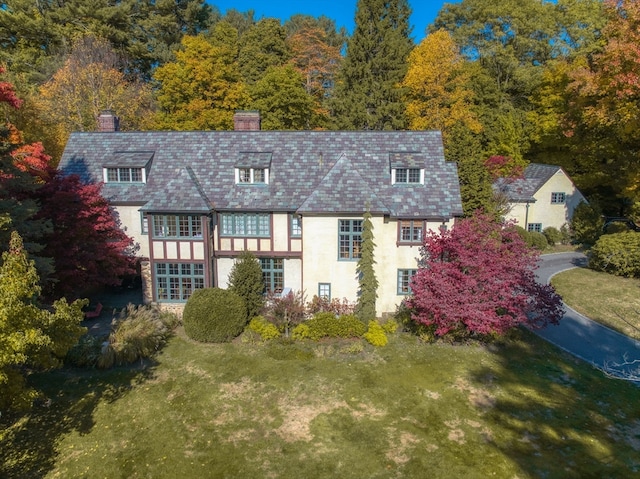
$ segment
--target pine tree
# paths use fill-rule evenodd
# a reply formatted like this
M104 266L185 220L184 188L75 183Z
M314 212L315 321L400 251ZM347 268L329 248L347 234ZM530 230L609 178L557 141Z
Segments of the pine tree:
M413 46L409 21L411 11L407 0L384 1L380 0L358 0L355 22L355 29L347 44L347 53L340 70L332 104L333 113L339 128L350 130L390 130L405 129L407 125L403 91L400 85L407 71L407 58Z
M358 299L355 312L357 317L364 322L375 319L376 315L376 304L378 283L374 269L376 262L374 258L374 251L375 247L373 229L373 225L371 221L371 215L368 210L364 216L361 249L361 256L358 261L356 270L359 284Z
M260 313L264 303L264 292L265 286L261 266L254 254L248 251L244 251L236 260L229 275L228 284L228 289L232 291L242 298L246 306L248 318L252 318Z

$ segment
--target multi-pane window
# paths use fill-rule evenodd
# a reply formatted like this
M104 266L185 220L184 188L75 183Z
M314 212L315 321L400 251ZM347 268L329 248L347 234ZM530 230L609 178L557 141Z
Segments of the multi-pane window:
M141 212L141 233L144 234L148 234L149 219L147 213Z
M241 184L263 184L267 183L268 175L267 169L263 168L246 168L237 168L237 182Z
M363 220L339 220L339 259L349 260L358 259L361 257L361 249L363 224Z
M406 183L417 184L421 183L421 170L418 168L395 168L395 183Z
M202 224L199 216L183 215L153 215L153 236L157 238L202 238Z
M155 263L155 290L158 301L186 301L195 289L204 288L205 284L204 277L204 263Z
M221 236L238 236L261 237L270 237L270 219L269 214L255 213L223 213L221 216Z
M561 204L565 203L566 198L566 194L563 192L552 192L551 195L551 203L554 204Z
M527 227L527 231L532 232L542 232L542 224L540 223L528 223Z
M423 221L404 220L400 222L400 242L407 243L422 243L423 237Z
M292 215L291 218L291 236L294 237L300 237L302 234L302 219L300 216L296 215Z
M125 183L142 182L144 181L142 168L118 167L110 167L106 169L106 182L121 182Z
M397 288L397 293L400 295L407 295L411 293L410 284L411 279L415 274L417 270L415 269L398 269Z
M318 286L318 297L321 298L329 300L331 299L331 284L329 283L319 283Z
M281 258L260 258L260 262L262 270L264 285L265 283L265 291L275 293L281 293L284 287L284 260Z

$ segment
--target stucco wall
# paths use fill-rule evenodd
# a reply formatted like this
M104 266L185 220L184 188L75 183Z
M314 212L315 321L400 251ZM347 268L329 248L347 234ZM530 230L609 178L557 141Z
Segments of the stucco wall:
M534 196L536 202L529 204L528 215L525 203L519 203L512 205L512 209L507 216L508 219L516 219L519 225L526 228L526 223L541 223L542 229L552 226L559 229L571 220L574 209L585 199L572 182L562 170L560 170L552 177L538 190ZM565 204L551 204L551 198L553 192L563 192L566 196Z
M148 236L142 233L142 225L140 211L141 206L115 206L114 208L118 215L122 226L126 234L134 239L134 240L140 247L136 254L140 257L148 258L150 256Z

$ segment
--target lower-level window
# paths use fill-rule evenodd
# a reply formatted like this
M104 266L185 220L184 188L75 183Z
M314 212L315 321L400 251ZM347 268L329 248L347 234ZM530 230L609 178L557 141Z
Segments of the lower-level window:
M318 297L323 298L329 300L331 299L331 284L329 283L319 283L318 286Z
M262 270L264 285L265 283L265 291L273 293L281 293L284 287L284 260L281 258L260 258L260 262Z
M528 223L527 228L528 231L531 232L542 232L542 224L540 223Z
M415 274L417 270L415 269L398 269L397 291L398 295L407 295L411 293L410 284L411 279Z
M155 263L155 282L156 296L159 301L186 301L195 289L204 288L204 263Z

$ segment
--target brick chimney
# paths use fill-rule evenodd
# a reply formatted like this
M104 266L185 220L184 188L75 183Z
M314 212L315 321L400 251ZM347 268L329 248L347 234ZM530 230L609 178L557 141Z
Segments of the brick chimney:
M119 131L119 119L112 110L103 110L100 114L98 118L98 131L103 132L114 132Z
M258 131L261 129L260 124L261 120L259 111L239 111L234 114L234 131Z

